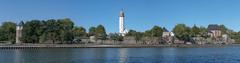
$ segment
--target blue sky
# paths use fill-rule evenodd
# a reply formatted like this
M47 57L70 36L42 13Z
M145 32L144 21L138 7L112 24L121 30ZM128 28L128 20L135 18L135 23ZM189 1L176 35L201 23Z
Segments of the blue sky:
M127 29L133 29L138 31L142 31L147 30L151 28L155 25L162 26L160 27L165 27L170 30L178 23L183 23L189 26L196 24L199 26L205 26L205 27L209 24L224 24L229 28L239 32L240 28L240 0L0 0L0 22L9 21L18 22L22 20L25 21L35 19L45 20L48 19L52 19L69 18L73 20L76 26L82 26L88 29L91 26L95 26L101 24L105 26L107 32L118 32L118 14L123 7L125 11L125 23Z

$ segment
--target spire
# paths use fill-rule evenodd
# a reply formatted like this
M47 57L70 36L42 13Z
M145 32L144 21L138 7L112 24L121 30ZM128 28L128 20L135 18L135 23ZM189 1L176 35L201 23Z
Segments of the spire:
M124 17L124 10L123 8L120 12L119 17Z

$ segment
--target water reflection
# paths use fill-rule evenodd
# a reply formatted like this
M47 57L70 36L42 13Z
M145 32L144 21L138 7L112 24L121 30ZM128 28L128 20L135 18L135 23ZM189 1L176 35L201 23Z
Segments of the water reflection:
M127 55L128 57L127 52L128 50L126 48L123 48L119 49L119 63L126 63L127 59Z
M219 63L217 62L226 63L239 63L240 57L240 47L236 47L234 48L61 48L41 49L0 49L0 63Z
M13 60L14 62L15 63L21 63L21 57L22 53L20 49L15 49L17 50L12 50L14 51L14 55L12 56L15 56Z

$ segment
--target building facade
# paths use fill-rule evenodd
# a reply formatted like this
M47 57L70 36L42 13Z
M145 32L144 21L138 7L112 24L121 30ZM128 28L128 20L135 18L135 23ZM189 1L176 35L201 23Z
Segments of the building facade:
M170 37L171 36L171 32L169 32L164 26L163 29L162 37Z
M213 38L216 38L221 37L222 34L221 33L220 26L216 24L212 24L208 25L208 35Z

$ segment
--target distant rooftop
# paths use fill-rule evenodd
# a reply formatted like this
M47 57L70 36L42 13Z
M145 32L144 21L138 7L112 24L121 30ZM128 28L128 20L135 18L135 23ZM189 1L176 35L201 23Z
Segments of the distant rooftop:
M24 24L24 22L22 21L17 25L19 26L23 26Z
M211 24L209 25L208 26L208 30L220 30L220 29L219 25L215 24Z
M163 32L169 32L164 26L163 28Z

